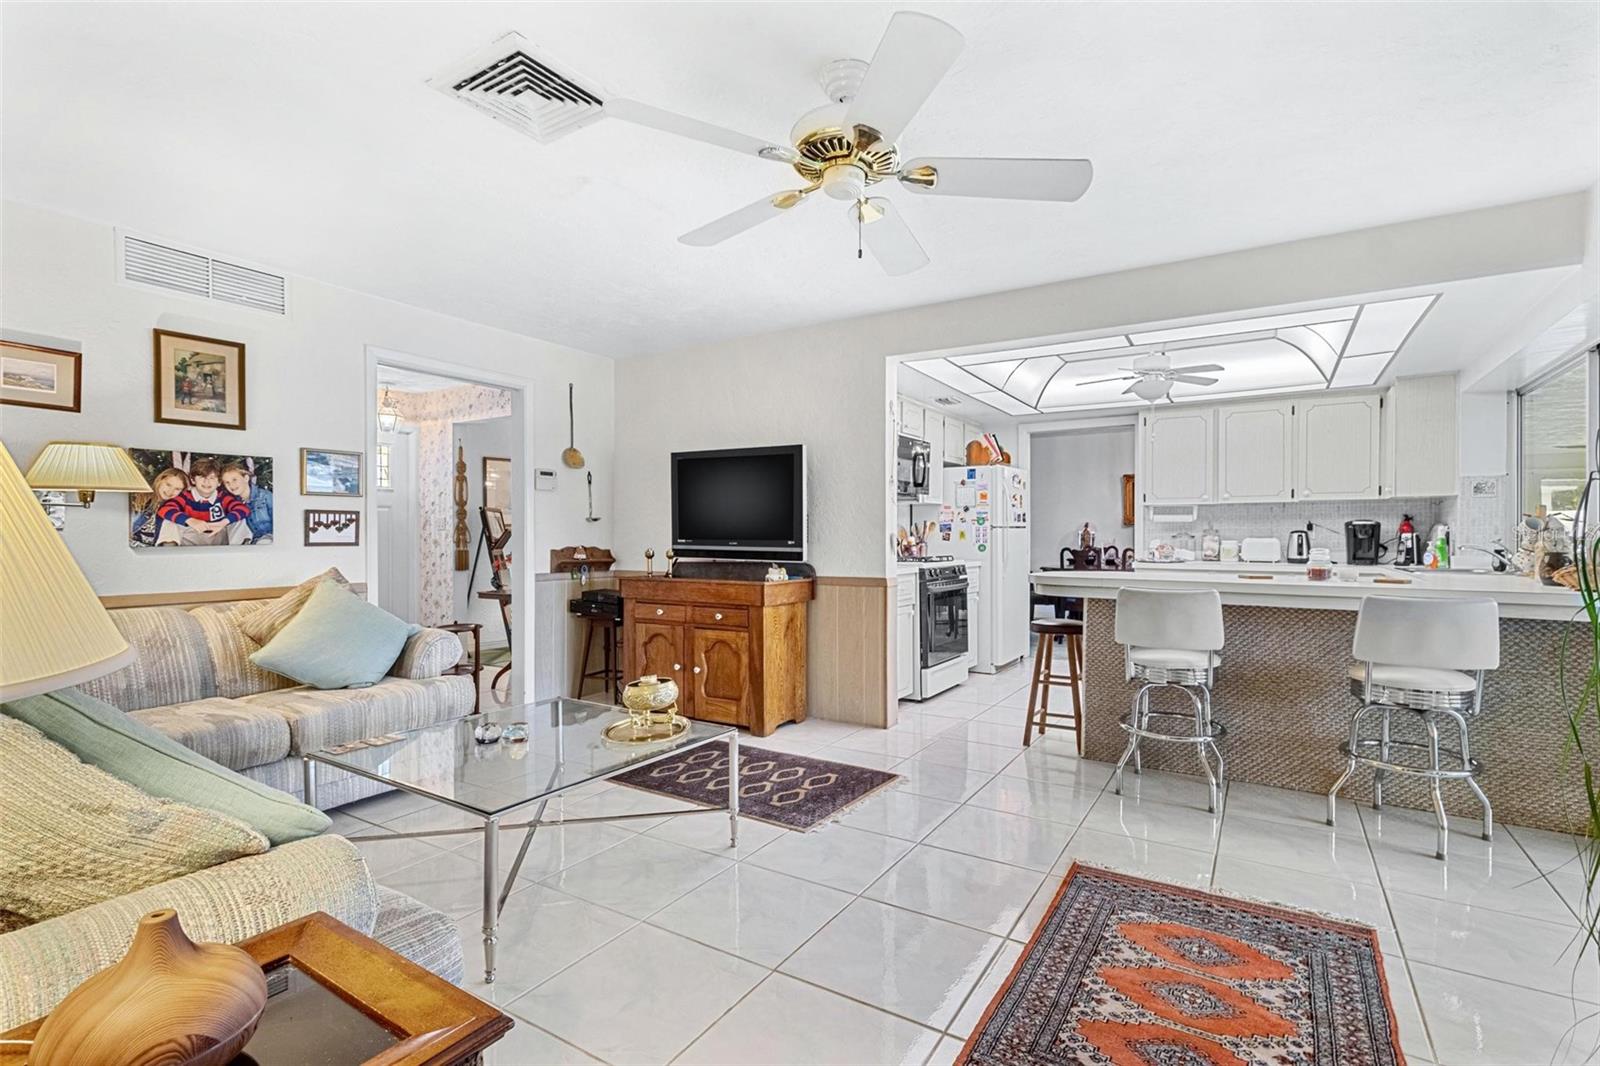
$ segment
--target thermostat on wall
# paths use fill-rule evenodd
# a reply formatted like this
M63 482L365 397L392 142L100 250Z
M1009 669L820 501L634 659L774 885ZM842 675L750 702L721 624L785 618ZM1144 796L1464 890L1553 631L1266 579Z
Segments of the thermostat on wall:
M556 472L551 469L535 469L535 491L556 491L557 485Z

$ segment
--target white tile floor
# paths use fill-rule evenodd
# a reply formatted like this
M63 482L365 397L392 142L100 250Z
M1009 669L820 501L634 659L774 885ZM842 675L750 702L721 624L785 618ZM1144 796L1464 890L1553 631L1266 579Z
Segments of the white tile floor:
M1575 953L1573 899L1582 899L1571 838L1504 828L1491 846L1461 823L1447 865L1432 859L1432 822L1421 812L1343 808L1337 830L1323 825L1321 797L1234 784L1221 818L1206 814L1201 780L1162 773L1129 778L1124 797L1109 791L1109 765L1079 760L1066 732L1020 748L1024 671L1015 668L918 705L903 704L900 725L886 733L817 720L783 727L768 743L787 751L894 770L903 780L812 834L798 834L745 820L737 855L726 847L725 820L694 815L543 832L502 918L499 981L467 986L515 1015L519 1025L485 1056L490 1066L541 1063L948 1063L957 1054L1074 860L1350 917L1377 926L1407 1058L1443 1066L1580 1061L1600 1044L1600 965ZM447 837L365 846L377 878L457 916L471 973L481 963L477 841ZM367 823L402 829L435 827L450 815L393 794L344 808L336 829L357 835ZM671 809L671 802L617 786L598 786L560 804L574 813Z

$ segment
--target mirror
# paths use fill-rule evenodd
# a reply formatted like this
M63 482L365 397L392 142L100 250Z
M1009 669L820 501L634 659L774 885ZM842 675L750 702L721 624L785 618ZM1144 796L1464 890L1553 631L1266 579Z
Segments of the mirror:
M511 526L512 516L511 506L512 502L512 467L510 458L485 456L482 461L483 506L500 512L507 527Z

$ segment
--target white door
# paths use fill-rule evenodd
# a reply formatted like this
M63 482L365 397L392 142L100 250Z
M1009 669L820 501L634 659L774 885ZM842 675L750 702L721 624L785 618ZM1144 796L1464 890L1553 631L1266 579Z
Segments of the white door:
M1178 408L1145 414L1144 499L1149 504L1196 503L1209 501L1211 496L1214 444L1213 428L1215 408Z
M1296 401L1296 491L1298 499L1355 499L1379 497L1380 474L1380 403L1377 395L1334 396Z
M378 606L405 620L416 621L418 613L419 522L420 516L416 484L416 434L410 430L379 434L373 473L374 523L379 573Z
M1286 402L1265 402L1221 407L1218 412L1218 495L1222 502L1289 501L1293 490L1293 404Z

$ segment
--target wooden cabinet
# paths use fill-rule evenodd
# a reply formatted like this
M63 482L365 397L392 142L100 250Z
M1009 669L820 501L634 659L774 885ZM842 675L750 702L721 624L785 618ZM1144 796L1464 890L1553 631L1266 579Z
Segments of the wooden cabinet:
M624 603L624 660L631 672L629 679L647 674L673 678L679 686L679 711L687 716L746 727L757 736L767 736L783 722L804 720L806 712L806 610L814 594L813 581L766 582L623 576L618 580Z
M1383 422L1385 428L1383 474L1383 495L1411 497L1456 495L1459 491L1457 382L1453 374L1398 379L1386 395Z
M1291 500L1294 491L1293 446L1294 405L1288 402L1262 402L1218 408L1217 492L1219 501L1233 503Z
M1149 504L1208 503L1212 497L1212 478L1214 462L1214 421L1216 409L1182 407L1144 414L1144 501Z
M1377 395L1334 394L1317 398L1297 400L1295 452L1297 499L1349 499L1372 498L1380 496L1380 401Z

